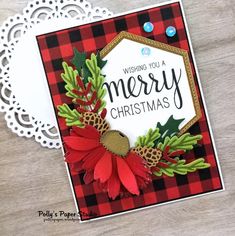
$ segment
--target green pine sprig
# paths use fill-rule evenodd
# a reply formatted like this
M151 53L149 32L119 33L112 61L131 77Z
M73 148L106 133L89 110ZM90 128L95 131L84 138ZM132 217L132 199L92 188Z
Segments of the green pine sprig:
M210 165L209 163L205 163L205 159L203 158L199 158L194 161L190 162L191 163L186 164L186 160L177 160L179 161L175 164L171 163L168 163L169 167L167 168L160 168L160 171L155 171L153 174L159 177L163 175L169 176L170 177L174 177L175 174L185 175L189 173L190 172L195 172L196 170L205 169L210 167Z
M79 98L73 91L78 89L77 79L78 73L78 71L73 69L73 68L69 66L66 62L63 62L62 64L64 71L65 72L61 74L61 78L63 79L66 84L65 83L65 88L67 91L66 96L67 96L73 99L74 102L77 98Z
M60 116L64 118L65 118L67 127L68 126L77 126L82 127L84 126L80 120L81 118L81 114L75 109L71 110L69 106L66 104L64 104L57 107L59 111L58 114Z
M149 129L149 130L145 136L140 136L138 137L136 142L135 145L137 146L146 147L144 146L149 147L154 147L154 143L161 135L158 128L154 129L156 130Z
M202 135L191 135L190 133L186 133L179 137L177 136L167 137L165 138L163 143L159 142L157 147L162 150L163 150L168 146L170 146L170 152L176 151L177 150L181 150L188 151L192 150L197 143L198 141L202 139Z
M94 53L91 55L91 59L87 59L86 62L86 64L91 74L91 77L88 78L88 81L91 82L92 86L91 89L92 91L96 91L97 95L97 99L100 99L101 101L101 110L105 107L106 103L104 99L103 99L106 93L106 91L103 85L105 79L103 75L101 73L101 69L98 65L97 57Z

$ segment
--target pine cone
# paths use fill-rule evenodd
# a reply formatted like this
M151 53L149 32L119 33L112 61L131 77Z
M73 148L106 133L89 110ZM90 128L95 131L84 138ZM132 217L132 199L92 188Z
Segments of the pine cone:
M110 129L109 125L106 120L102 119L101 116L96 113L90 112L85 112L83 115L83 124L92 126L96 128L100 133L102 135L107 131Z
M159 161L162 157L162 151L160 149L145 147L137 147L132 149L132 151L133 151L144 159L145 159L149 168L154 167L157 165Z

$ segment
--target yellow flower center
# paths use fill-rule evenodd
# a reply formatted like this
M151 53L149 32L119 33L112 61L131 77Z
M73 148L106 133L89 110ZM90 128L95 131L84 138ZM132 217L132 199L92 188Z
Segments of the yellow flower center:
M104 134L102 136L100 140L100 141L107 150L108 150L114 154L124 157L126 156L130 149L130 144L128 139L126 135L119 131L111 130L109 131L108 131Z

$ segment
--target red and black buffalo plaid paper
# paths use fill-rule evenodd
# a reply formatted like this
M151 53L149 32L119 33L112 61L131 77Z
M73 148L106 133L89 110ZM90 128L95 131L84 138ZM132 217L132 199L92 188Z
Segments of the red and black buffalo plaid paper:
M56 114L58 112L56 107L64 103L69 104L71 101L65 95L64 83L60 76L63 71L62 64L63 61L70 61L73 56L73 48L77 48L80 51L84 51L88 54L101 50L122 31L125 31L180 48L187 50L189 54L193 73L200 103L202 116L199 121L190 128L189 132L192 134L203 134L203 141L192 151L185 155L187 160L193 160L200 157L205 157L206 162L210 163L211 167L207 169L200 170L186 175L176 175L174 178L170 177L153 177L152 183L138 196L119 197L114 200L109 199L107 194L100 191L95 184L86 185L83 181L83 173L74 172L68 167L79 213L81 221L85 221L128 211L138 209L206 193L223 189L223 184L220 174L210 130L202 98L191 50L180 2L176 2L170 4L159 6L112 18L47 34L38 36L37 39L54 106ZM62 139L68 134L68 128L65 124L64 119L57 117ZM143 23L151 21L158 29L152 33L145 33L143 29ZM177 29L177 35L172 38L167 37L164 30L171 25Z

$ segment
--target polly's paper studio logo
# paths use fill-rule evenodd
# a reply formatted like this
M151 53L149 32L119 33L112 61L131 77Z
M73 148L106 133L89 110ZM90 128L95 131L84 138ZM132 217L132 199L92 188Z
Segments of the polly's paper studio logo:
M106 107L108 111L107 119L112 127L125 133L129 138L132 146L137 137L137 133L145 133L149 127L155 127L156 121L163 123L173 114L176 119L185 118L180 127L182 133L194 124L201 116L199 103L197 95L188 55L186 51L179 48L174 47L142 37L125 32L122 32L109 44L101 51L101 56L109 62L105 66L102 71L106 76L106 80L103 86L107 91L105 98L107 104ZM138 132L135 131L138 126Z
M38 216L38 217L42 218L44 222L54 222L69 221L76 222L74 221L79 221L79 214L72 212L66 212L62 210L56 211L53 210L53 211L50 210L42 211L41 210L37 212ZM96 217L97 215L96 213L92 212L87 213L85 212L80 211L80 215L82 216L89 217Z

